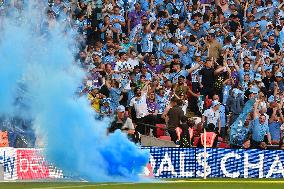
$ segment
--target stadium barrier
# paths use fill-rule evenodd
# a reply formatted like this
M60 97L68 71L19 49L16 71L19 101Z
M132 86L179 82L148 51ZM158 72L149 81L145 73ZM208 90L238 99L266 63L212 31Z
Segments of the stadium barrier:
M230 149L206 148L206 165L204 162L204 148L158 148L152 147L150 148L143 148L150 150L150 160L145 172L148 175L152 175L159 178L189 178L204 177L204 172L208 178L284 178L284 171L283 167L284 157L284 151L280 150L269 150L247 149L249 150L241 149ZM204 164L206 166L206 171L204 171Z
M3 167L4 171L4 180L25 180L42 179L59 178L63 178L62 170L58 169L51 165L46 163L45 158L44 160L42 149L35 149L29 148L25 149L6 147L0 149L0 167Z
M207 156L206 167L206 172L204 169L204 149L200 148L172 148L150 147L142 147L142 148L150 151L150 156L149 163L146 165L144 173L147 176L161 178L189 178L204 177L204 172L208 178L284 178L284 171L283 167L284 155L284 151L280 150L262 150L252 149L248 150L240 149L228 149L206 148L206 158ZM0 178L0 180L25 180L42 179L63 178L63 171L49 164L48 165L43 157L41 149L21 149L5 147L0 149L0 167L2 167L4 173L0 175L5 178Z

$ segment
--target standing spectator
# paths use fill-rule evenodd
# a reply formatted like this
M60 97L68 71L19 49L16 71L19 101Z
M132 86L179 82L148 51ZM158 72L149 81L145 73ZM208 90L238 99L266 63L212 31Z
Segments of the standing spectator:
M270 117L269 122L269 131L271 135L271 140L272 144L279 144L279 143L281 139L281 132L282 132L280 128L283 123L284 123L284 119L281 107L283 106L283 102L281 99L281 101L278 105L277 103L277 107L273 107L272 114ZM271 104L275 103L276 102L272 102Z
M214 35L215 31L214 30L210 30L207 36L206 37L206 41L205 41L208 48L208 57L211 58L213 57L216 61L219 57L220 59L222 49L221 45L215 38L215 33Z
M227 112L230 112L231 114L230 124L231 124L238 118L242 111L244 105L244 101L243 100L242 95L237 89L233 89L230 96L229 96L227 100L226 105Z
M208 97L212 98L212 97L214 93L214 89L215 75L219 73L224 70L224 67L218 68L220 69L214 70L212 63L213 65L213 58L207 58L206 63L205 61L204 67L200 70L200 74L202 78L201 86L201 94Z
M105 84L109 91L110 96L111 100L111 109L115 110L120 104L120 102L123 96L122 95L121 91L119 87L119 82L115 79L110 82L111 81L106 81L106 83Z
M181 101L175 98L171 100L171 107L167 110L169 111L165 111L164 114L167 118L167 128L170 135L172 141L177 142L177 137L176 128L180 126L180 124L181 120L184 115L184 113L181 107L180 108L181 102Z
M265 140L265 136L267 136L268 142L270 145L271 143L271 136L269 130L268 123L266 123L266 117L264 114L260 114L258 109L259 101L260 100L256 100L256 102L254 106L254 112L253 117L254 119L252 127L252 140L251 144L253 148L261 148L261 144L262 146Z
M135 3L135 10L131 11L128 15L127 28L128 26L128 34L130 34L132 29L139 24L141 24L141 22L142 16L146 16L146 12L143 11L142 12L140 3L136 2L138 3Z
M141 91L141 89L137 87L134 91L135 97L130 101L130 105L129 106L133 108L131 109L130 107L130 114L131 116L131 111L134 110L136 115L135 122L137 124L136 131L140 133L141 134L145 135L149 134L150 129L149 126L145 126L144 124L155 125L155 119L153 119L153 116L149 113L147 105L147 94L149 81L147 81L147 83Z

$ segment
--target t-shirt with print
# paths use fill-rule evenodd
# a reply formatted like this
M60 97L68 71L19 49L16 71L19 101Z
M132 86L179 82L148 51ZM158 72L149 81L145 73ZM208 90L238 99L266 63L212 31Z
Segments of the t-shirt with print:
M220 116L219 111L213 111L213 109L211 108L206 110L205 110L203 114L203 116L205 116L207 121L206 123L207 125L211 123L215 125L215 127L218 127L218 121L220 118Z
M142 94L142 95L139 100L137 97L132 98L132 100L130 102L130 107L134 107L136 113L136 117L138 118L142 118L148 115L149 114L147 104L146 98L146 94Z

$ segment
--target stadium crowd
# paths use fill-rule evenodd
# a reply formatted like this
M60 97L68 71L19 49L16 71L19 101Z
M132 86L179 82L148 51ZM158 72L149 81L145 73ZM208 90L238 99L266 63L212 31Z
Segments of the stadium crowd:
M110 117L114 120L109 128L109 132L119 129L126 130L131 137L141 134L160 137L161 129L147 126L154 125L161 127L165 124L166 131L164 135L169 135L172 141L184 147L193 145L194 138L200 136L203 127L214 134L214 145L211 141L209 146L216 146L218 140L229 144L233 148L260 148L264 149L269 145L274 144L284 148L283 141L284 119L283 115L284 89L283 77L284 65L284 4L283 0L136 0L48 0L47 19L43 21L41 28L43 33L53 28L56 23L64 22L69 29L80 33L76 38L79 45L76 60L88 74L78 94L87 96L93 109L97 112L97 118ZM245 111L249 111L242 121L237 118ZM21 0L14 0L15 5L20 4ZM235 124L238 129L231 129ZM0 8L3 13L6 8Z

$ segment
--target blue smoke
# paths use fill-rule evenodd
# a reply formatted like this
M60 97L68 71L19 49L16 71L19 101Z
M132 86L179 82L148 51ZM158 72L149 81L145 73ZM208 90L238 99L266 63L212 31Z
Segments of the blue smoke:
M43 18L41 13L37 12L39 5L30 1L24 6L28 9L22 13L15 14L16 16L5 18L4 27L4 34L0 38L0 81L1 85L0 92L0 115L20 116L24 119L32 119L33 127L36 136L44 141L46 158L67 173L92 181L137 181L140 179L139 175L148 161L148 153L140 149L134 144L130 142L124 134L119 131L106 137L106 129L109 124L109 120L100 121L94 120L94 113L90 106L86 96L79 98L74 94L76 90L80 85L86 74L74 61L74 55L70 49L77 47L73 39L75 36L63 31L62 24L57 24L54 28L44 32L41 27ZM15 101L18 97L20 97L20 101Z

